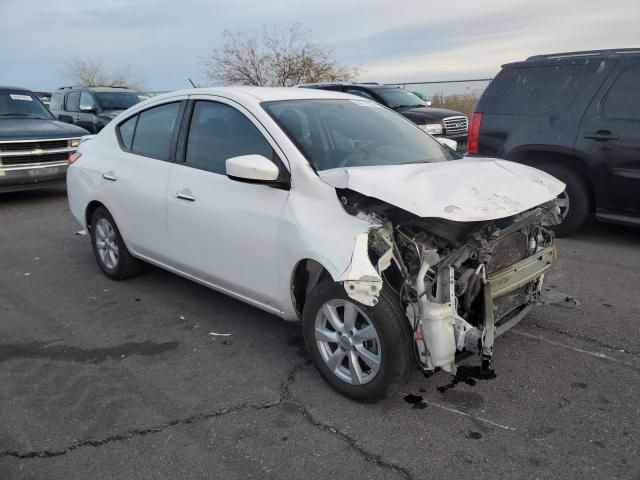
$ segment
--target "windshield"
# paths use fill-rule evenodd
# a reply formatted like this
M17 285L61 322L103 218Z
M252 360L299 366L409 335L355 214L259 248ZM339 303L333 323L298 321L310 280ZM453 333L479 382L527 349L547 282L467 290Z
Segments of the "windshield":
M7 118L26 118L53 119L52 115L49 111L40 101L37 97L29 92L23 91L8 91L4 90L0 92L0 117Z
M101 107L106 110L125 110L141 101L138 94L129 92L95 92L95 94Z
M405 118L372 101L364 100L327 100L313 99L266 102L261 105L297 146L317 171L341 167L392 165L414 163L430 163L460 158L456 153L441 144Z
M379 95L387 104L390 108L407 107L417 107L426 106L426 103L415 95L399 88L385 88L381 89L376 89L375 93Z

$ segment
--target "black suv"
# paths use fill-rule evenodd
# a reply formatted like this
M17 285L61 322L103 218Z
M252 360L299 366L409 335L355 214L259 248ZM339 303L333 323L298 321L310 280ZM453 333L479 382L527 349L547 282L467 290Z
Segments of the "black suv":
M435 137L443 137L456 141L458 152L465 152L466 148L468 124L467 118L463 113L446 109L430 107L421 99L415 95L398 87L375 84L356 84L348 82L327 82L301 85L302 88L311 88L344 92L373 100L401 114L422 128L428 133Z
M49 107L51 111L59 120L77 125L93 133L97 133L116 116L123 111L141 101L136 91L122 87L62 87L52 94Z
M53 116L34 93L24 88L0 86L0 192L16 191L64 185L68 159L76 150L81 141L81 137L89 133L84 129L58 121Z
M472 116L469 134L469 153L485 156L495 156L537 167L555 176L566 184L566 192L557 199L564 221L555 229L559 235L566 234L578 229L592 211L599 220L640 225L640 49L618 49L612 50L573 52L534 56L524 61L505 65L483 94Z

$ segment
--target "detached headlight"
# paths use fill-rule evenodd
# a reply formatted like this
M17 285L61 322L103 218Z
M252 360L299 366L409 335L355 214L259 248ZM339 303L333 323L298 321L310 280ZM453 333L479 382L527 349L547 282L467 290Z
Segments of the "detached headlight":
M428 133L432 135L439 135L443 133L443 128L441 124L428 124L424 125L421 125L421 128L425 130Z
M77 147L80 145L81 141L81 139L79 138L74 138L76 139L71 139L69 143L71 147Z

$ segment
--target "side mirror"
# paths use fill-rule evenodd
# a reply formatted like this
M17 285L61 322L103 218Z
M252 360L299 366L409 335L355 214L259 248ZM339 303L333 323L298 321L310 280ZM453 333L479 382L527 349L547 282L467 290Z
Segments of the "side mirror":
M96 109L92 106L88 105L80 105L79 108L80 111L84 113L91 113L95 112Z
M448 147L455 151L457 150L457 142L453 140L441 137L436 137L436 140L443 145Z
M253 183L266 183L270 184L277 183L280 173L279 169L274 162L261 155L254 154L230 158L226 160L226 173L228 177L235 180Z

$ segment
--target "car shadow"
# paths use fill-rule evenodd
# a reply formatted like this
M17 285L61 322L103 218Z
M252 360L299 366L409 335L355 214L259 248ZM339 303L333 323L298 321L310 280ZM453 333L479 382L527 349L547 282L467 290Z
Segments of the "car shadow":
M0 205L9 205L13 203L17 204L22 203L45 201L51 199L66 198L66 188L62 187L58 188L50 188L39 190L30 190L4 193L0 193Z
M620 245L637 245L640 240L640 228L598 221L595 217L591 217L578 231L564 237L560 240L568 240L584 242L605 243L612 243Z

